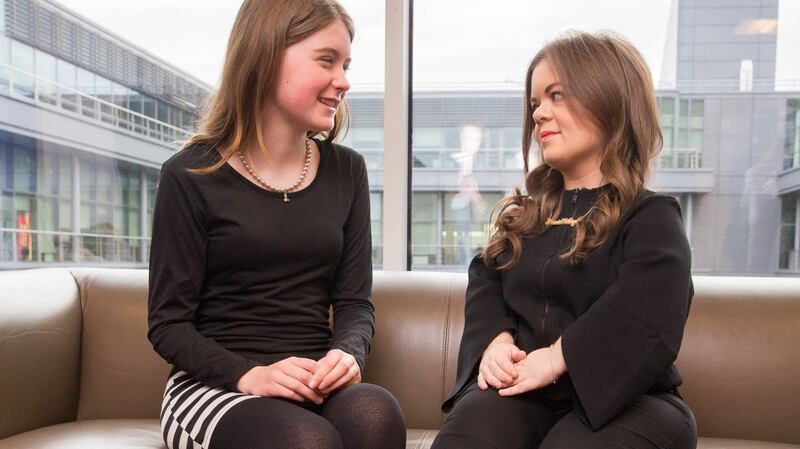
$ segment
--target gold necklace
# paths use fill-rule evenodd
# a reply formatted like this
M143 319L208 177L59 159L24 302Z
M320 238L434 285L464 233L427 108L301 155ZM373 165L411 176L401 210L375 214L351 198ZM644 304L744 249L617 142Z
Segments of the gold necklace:
M594 206L581 216L577 218L573 218L569 217L567 218L555 219L548 217L545 223L546 226L550 226L569 225L570 227L574 227L583 219L590 213L594 210Z
M240 150L237 152L240 160L245 168L251 176L265 188L268 190L284 194L283 201L286 203L290 202L287 193L293 190L302 183L308 171L311 162L312 152L310 139L306 139L305 143L306 153L305 164L299 177L295 183L285 189L281 189L271 185L262 179L251 166L245 155Z

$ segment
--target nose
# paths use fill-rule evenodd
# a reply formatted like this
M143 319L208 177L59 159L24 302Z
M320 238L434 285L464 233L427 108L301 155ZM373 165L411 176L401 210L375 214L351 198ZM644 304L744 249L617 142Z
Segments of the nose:
M535 124L540 124L550 119L551 115L549 109L545 101L534 110L533 115L533 120Z
M347 78L346 73L343 68L334 79L332 83L332 86L337 89L340 96L344 95L350 88L351 86Z

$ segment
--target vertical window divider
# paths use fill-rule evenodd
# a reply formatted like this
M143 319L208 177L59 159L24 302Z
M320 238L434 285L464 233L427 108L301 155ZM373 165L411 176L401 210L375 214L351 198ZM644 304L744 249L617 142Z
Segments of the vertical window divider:
M384 186L383 213L383 269L387 271L407 271L410 267L410 244L411 168L411 101L411 13L413 0L386 0L385 8L386 24L384 122Z

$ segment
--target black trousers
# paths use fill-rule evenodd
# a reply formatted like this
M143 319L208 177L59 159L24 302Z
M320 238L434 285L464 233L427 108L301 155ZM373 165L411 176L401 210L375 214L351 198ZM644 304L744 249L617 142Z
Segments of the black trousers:
M484 391L473 387L458 400L442 427L431 449L608 449L615 448L638 449L695 449L697 444L696 424L690 409L681 399L669 393L643 395L611 422L597 431L593 431L584 424L573 411L571 401L555 401L543 399L536 391L513 397L502 397L492 388Z

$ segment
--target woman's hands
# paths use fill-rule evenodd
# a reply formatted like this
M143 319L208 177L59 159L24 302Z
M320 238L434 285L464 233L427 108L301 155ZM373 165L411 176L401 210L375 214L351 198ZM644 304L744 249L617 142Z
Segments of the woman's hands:
M361 379L360 369L353 356L338 349L332 349L319 361L298 357L291 357L267 366L258 366L249 370L238 380L236 387L242 393L266 397L282 397L300 402L311 401L320 405L330 393L337 389L350 384L360 383Z
M490 386L499 389L513 385L518 375L518 371L514 364L521 361L526 357L525 352L521 350L514 344L513 337L509 332L502 332L489 344L484 352L480 362L477 381L480 389L485 390Z
M509 396L518 395L533 390L541 388L556 381L567 369L562 350L560 337L554 344L549 347L536 350L527 355L513 344L513 338L510 333L503 332L488 345L480 364L478 378L478 386L485 391L490 386L496 388L501 396Z

